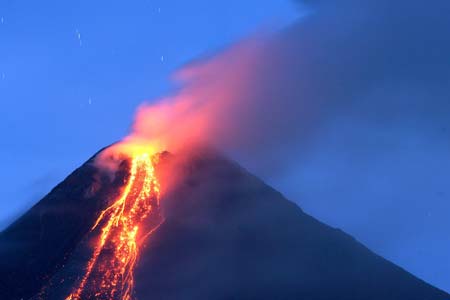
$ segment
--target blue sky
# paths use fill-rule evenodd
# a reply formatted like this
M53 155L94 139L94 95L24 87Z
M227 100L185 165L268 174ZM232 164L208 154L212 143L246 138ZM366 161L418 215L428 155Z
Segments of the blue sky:
M9 171L1 175L4 199L1 203L0 225L6 223L44 194L76 167L101 148L123 137L128 131L135 110L139 104L163 94L170 89L169 77L173 71L201 55L216 51L249 34L268 26L281 26L291 22L298 15L294 5L288 1L228 1L213 4L207 0L181 1L71 1L1 1L0 6L0 16L3 20L0 26L0 95L2 117L0 123L2 137L0 155L6 158L4 168Z
M286 26L294 23L299 16L298 7L291 1L208 1L204 0L184 1L56 1L6 0L0 2L0 148L3 170L0 174L2 197L0 204L0 228L4 227L37 201L61 180L98 150L127 134L137 105L170 91L170 73L194 59L215 52L261 29ZM327 223L344 229L375 251L432 283L450 292L450 241L447 234L450 224L448 220L450 189L447 183L450 168L448 134L441 132L448 124L446 113L432 117L433 122L421 118L436 112L422 108L423 114L418 116L415 112L396 120L378 119L379 115L396 115L396 109L380 104L380 108L362 105L353 109L354 115L331 116L316 134L308 152L299 157L293 152L290 170L280 177L264 176L268 181L312 215ZM308 24L305 28L307 45L300 46L306 59L323 50L308 52L310 45L321 45L318 41L336 28L351 28L346 24L337 21L316 36L308 36ZM378 103L378 96L389 99L400 92L386 93L392 87L384 82L379 91L372 90L363 96L367 103ZM322 49L332 57L317 68L330 68L329 74L341 80L340 60L333 61L333 49ZM350 51L342 45L343 51L338 58L358 61L360 53ZM421 92L401 90L401 98L416 97ZM382 112L378 115L363 114L368 109ZM243 165L257 171L250 162L242 161ZM437 69L433 76L448 76ZM345 12L351 17L358 14L350 10ZM328 87L325 82L317 94ZM408 41L399 40L399 48ZM350 65L349 72L359 69ZM378 37L367 44L379 42ZM393 27L387 22L388 33ZM441 112L450 111L445 106ZM386 50L389 55L396 51Z

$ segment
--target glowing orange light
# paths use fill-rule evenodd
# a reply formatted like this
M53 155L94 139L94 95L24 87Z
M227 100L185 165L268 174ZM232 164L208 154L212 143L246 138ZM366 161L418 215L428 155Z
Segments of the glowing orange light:
M65 300L101 299L110 300L115 299L132 300L134 280L133 272L138 258L138 243L137 239L140 227L144 219L154 212L159 205L160 187L156 177L154 166L158 159L156 155L152 155L147 152L143 151L144 147L131 147L131 167L128 181L120 197L104 210L100 214L91 230L102 229L91 258L88 262L85 273L78 285ZM145 237L149 235L144 232Z

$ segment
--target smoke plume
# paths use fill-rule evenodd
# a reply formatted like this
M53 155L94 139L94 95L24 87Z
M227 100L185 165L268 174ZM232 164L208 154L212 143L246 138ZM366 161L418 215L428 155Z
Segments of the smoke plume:
M447 55L450 49L447 32L449 22L440 11L448 9L450 5L441 0L431 8L420 1L402 1L394 3L387 1L347 1L343 2L319 1L317 7L297 23L281 32L255 36L241 42L216 55L197 61L183 68L174 75L178 88L175 92L165 98L144 104L137 110L132 132L127 140L150 141L158 148L176 152L178 148L194 143L207 143L250 161L256 161L252 165L265 165L267 170L286 165L285 157L299 151L307 150L316 130L323 128L329 119L343 115L366 114L369 121L382 122L396 122L400 119L421 117L417 122L424 122L422 110L430 117L434 114L442 116L450 110L450 105L440 95L446 88L449 72Z
M191 144L205 143L216 147L238 159L257 174L267 178L281 170L291 174L287 186L295 186L295 192L283 189L288 195L298 196L297 191L302 189L303 205L328 223L338 224L357 236L367 236L367 224L378 224L377 229L386 234L374 235L365 242L375 249L384 249L382 245L397 242L396 234L408 239L412 228L424 235L443 226L430 222L427 228L414 225L424 218L423 211L430 211L440 223L446 219L442 212L450 209L441 199L430 200L432 204L416 198L431 199L427 193L450 194L445 179L449 177L450 103L448 99L450 78L450 18L450 1L439 0L427 4L423 1L357 0L331 1L306 1L310 11L296 23L280 32L261 34L242 41L217 54L193 62L175 74L176 90L165 98L144 104L138 108L132 132L125 142L150 143L157 149L176 152ZM412 202L417 204L407 214L385 213L402 211ZM327 209L309 204L308 195ZM348 216L349 207L353 207L360 214ZM438 248L450 249L448 242ZM296 182L303 182L304 186L299 189ZM379 219L395 227L380 224ZM304 171L290 172L290 168Z

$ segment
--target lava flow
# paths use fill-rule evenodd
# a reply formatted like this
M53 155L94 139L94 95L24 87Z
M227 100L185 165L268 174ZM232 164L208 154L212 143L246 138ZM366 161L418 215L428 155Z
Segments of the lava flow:
M122 193L111 205L101 212L91 231L100 230L100 235L94 249L92 256L88 262L85 273L78 285L66 299L67 300L103 299L107 300L118 299L129 300L133 298L134 272L139 250L139 240L150 234L158 225L157 221L160 192L160 186L155 174L155 165L158 159L157 155L151 155L147 153L140 153L132 157L128 181ZM153 223L147 220L155 216ZM147 224L152 223L152 229Z

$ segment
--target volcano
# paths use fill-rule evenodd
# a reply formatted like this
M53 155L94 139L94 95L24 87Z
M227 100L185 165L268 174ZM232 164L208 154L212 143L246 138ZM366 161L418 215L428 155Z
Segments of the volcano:
M235 163L217 152L209 149L191 151L182 158L163 152L156 156L122 157L111 175L97 165L95 155L70 175L32 208L0 234L0 300L34 299L79 300L102 299L146 300L151 299L277 299L350 300L355 299L449 300L450 295L428 284L374 253L341 230L329 227L306 214L295 204Z

